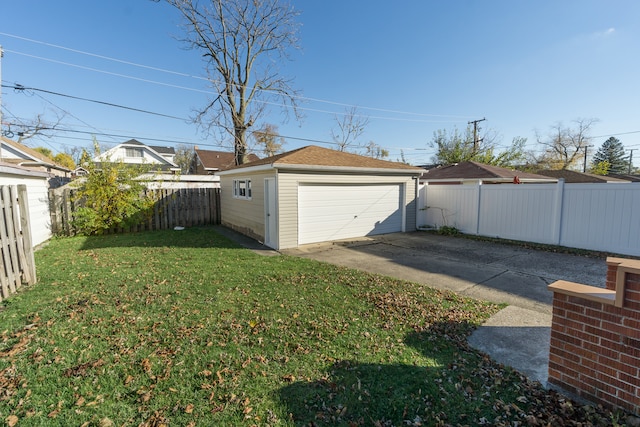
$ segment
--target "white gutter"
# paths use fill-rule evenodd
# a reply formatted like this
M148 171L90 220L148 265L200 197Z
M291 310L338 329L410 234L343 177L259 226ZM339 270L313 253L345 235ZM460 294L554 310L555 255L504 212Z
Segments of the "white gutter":
M46 172L38 171L31 170L16 166L5 164L0 164L0 173L10 174L13 175L30 176L37 177L48 178L52 177L52 174Z

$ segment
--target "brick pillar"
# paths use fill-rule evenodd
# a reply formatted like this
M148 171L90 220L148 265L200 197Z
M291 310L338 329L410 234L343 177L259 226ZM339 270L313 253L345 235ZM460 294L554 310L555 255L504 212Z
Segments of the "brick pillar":
M549 371L549 382L574 394L594 402L640 414L640 261L617 258L608 258L606 289L559 281L548 287L554 292Z

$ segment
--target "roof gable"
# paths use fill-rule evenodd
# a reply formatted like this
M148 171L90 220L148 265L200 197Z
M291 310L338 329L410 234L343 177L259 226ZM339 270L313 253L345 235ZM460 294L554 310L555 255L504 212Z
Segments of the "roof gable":
M57 169L64 171L69 171L71 170L59 164L49 157L31 148L10 139L1 136L0 141L0 157L3 161L17 164L27 162L41 163L45 165L49 165ZM4 150L10 150L17 158L2 159Z
M170 153L165 150L172 150L174 155L175 153L174 149L170 147L159 147L164 149L165 152L158 152L156 147L149 146L134 139L131 139L112 148L92 158L94 162L115 161L122 161L125 163L140 163L138 162L130 162L123 156L122 151L132 147L137 150L141 150L149 155L149 157L155 160L155 163L150 164L159 164L161 168L166 168L170 169L179 167L176 163L172 161Z
M328 149L316 146L306 146L301 148L281 154L256 161L237 166L233 169L270 165L274 168L292 166L321 167L336 168L355 168L372 169L405 170L408 172L418 172L423 169L401 163L382 160L351 153Z

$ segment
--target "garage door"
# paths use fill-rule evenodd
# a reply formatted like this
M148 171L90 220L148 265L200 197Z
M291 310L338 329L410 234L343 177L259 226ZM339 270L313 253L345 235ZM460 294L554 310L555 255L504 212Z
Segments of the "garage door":
M402 186L398 184L384 185L309 185L300 184L298 188L298 244L303 244L402 231L403 221L403 212L401 200L402 194Z

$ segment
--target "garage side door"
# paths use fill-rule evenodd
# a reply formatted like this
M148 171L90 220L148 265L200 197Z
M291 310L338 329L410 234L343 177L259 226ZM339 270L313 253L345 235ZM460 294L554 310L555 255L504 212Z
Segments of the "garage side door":
M298 244L303 244L403 231L402 186L398 184L372 185L323 185L301 184L298 188Z

